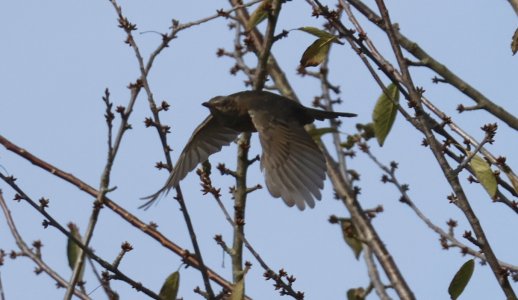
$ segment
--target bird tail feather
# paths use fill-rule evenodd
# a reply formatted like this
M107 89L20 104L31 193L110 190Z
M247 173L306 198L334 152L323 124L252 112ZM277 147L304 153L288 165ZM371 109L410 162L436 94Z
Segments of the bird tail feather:
M311 109L312 108L308 109L311 116L318 120L332 119L340 117L356 117L357 115L358 114L344 112L324 111L325 110Z

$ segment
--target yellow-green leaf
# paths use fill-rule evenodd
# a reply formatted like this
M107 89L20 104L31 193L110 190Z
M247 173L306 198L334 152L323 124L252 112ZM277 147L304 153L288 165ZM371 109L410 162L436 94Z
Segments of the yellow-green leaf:
M69 266L73 271L75 266L76 262L79 258L81 251L79 247L73 240L69 238L67 241L67 257ZM71 235L75 237L77 240L81 241L81 236L78 229L76 225L72 223L69 223L68 226L70 230ZM79 280L82 280L84 271L84 267L85 265L83 264L80 275Z
M517 28L514 33L512 38L511 49L513 53L514 56L518 50L518 28Z
M160 291L159 296L164 300L176 300L178 292L180 280L180 273L177 271L168 276L163 285Z
M336 39L337 41L337 37L330 33L319 29L318 28L306 26L307 27L301 27L297 29L313 35L319 38L330 39Z
M398 87L394 84L390 84L387 88L387 95L384 91L378 99L372 114L373 121L374 133L377 139L380 146L383 146L384 142L390 131L395 120L397 113L399 98L399 92Z
M448 291L452 300L456 299L460 296L467 285L473 273L474 269L474 260L472 259L465 262L457 272L450 283Z
M343 237L346 243L352 250L356 258L357 260L363 249L361 241L357 238L357 231L352 222L350 219L341 219L340 222L343 235Z
M496 194L497 190L497 181L495 176L489 164L482 158L476 155L470 160L470 165L474 172L476 177L478 180L486 190L491 197L494 198Z
M256 10L251 14L249 19L246 25L246 30L248 31L252 29L268 17L269 9L271 8L271 4L272 0L263 0Z
M332 38L320 38L315 41L306 49L301 58L300 63L302 67L317 66L323 62L326 58L329 52L330 47L333 40Z

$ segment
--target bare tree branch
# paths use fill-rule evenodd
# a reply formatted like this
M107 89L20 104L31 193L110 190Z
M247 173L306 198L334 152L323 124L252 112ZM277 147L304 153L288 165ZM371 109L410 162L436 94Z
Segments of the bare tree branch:
M25 256L32 260L38 267L42 271L49 275L58 284L63 287L68 287L69 283L56 272L49 266L35 253L31 249L25 242L19 233L16 227L14 220L11 215L10 211L7 206L1 190L0 191L0 206L6 219L8 227L11 233L15 240L17 245L21 252L23 256ZM72 290L74 295L84 300L89 300L90 297L79 290L73 288ZM3 293L3 288L2 291L2 299L5 299Z

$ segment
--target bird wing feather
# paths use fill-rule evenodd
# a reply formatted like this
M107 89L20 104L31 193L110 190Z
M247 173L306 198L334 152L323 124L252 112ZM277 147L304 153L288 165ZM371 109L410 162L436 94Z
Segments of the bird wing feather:
M281 120L269 112L262 110L250 110L249 113L253 123L258 132L261 145L263 149L261 160L261 168L264 172L266 185L270 193L276 198L281 197L288 206L296 205L302 211L306 205L314 208L316 198L320 201L326 169L325 159L321 151L302 125L295 120Z
M181 153L176 165L171 173L164 186L157 192L141 199L149 200L138 208L148 209L154 201L164 192L167 194L172 188L176 187L181 180L201 162L206 161L210 155L220 151L222 147L228 145L237 138L240 132L223 126L216 121L212 115L209 115L195 130Z

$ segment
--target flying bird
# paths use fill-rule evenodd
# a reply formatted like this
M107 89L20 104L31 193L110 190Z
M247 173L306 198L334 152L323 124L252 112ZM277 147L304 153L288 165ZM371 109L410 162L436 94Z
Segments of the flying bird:
M210 110L210 115L196 128L180 156L176 165L163 187L155 193L142 199L149 200L139 208L147 208L164 193L168 193L171 189L176 187L181 180L200 163L206 161L210 155L220 151L222 147L230 144L241 132L258 132L261 146L263 151L260 164L261 169L264 173L266 185L271 195L276 198L282 198L289 207L296 205L300 210L304 210L305 206L314 207L316 199L320 200L325 177L326 167L325 157L304 126L317 120L332 119L339 117L353 117L357 114L350 113L326 111L309 108L285 97L267 91L244 91L225 96L217 96L202 104Z

